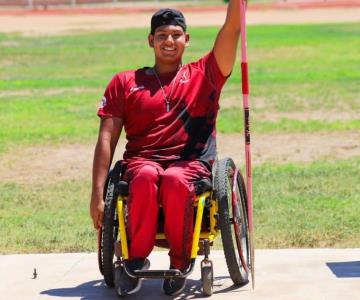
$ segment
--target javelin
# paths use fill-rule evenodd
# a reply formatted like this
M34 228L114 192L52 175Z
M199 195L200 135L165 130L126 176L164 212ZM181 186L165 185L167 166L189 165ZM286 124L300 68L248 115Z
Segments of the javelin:
M250 123L249 119L250 115L249 102L249 83L248 68L247 53L246 30L246 0L240 0L240 23L241 45L241 62L242 84L243 103L244 117L244 126L245 148L246 174L247 205L248 218L250 249L250 266L252 281L252 288L254 289L255 284L254 277L254 245L253 222L252 190L252 179L251 156L250 133Z

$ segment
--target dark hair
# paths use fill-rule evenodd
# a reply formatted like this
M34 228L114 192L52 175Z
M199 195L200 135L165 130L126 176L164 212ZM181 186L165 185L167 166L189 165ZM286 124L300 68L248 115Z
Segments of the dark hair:
M166 9L161 9L154 14L151 19L151 34L153 35L155 32L156 28L157 28L164 25L176 25L181 26L185 33L186 31L186 23L184 15L179 11L174 9L164 8Z

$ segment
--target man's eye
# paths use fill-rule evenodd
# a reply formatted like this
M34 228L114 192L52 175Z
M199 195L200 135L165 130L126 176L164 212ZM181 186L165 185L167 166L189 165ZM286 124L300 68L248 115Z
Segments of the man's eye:
M173 37L175 39L177 39L181 37L181 34L174 34Z

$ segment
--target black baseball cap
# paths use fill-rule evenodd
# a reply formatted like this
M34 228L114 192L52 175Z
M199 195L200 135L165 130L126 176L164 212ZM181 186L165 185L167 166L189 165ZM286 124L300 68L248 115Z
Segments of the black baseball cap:
M157 28L164 25L176 25L181 26L185 33L186 31L186 23L184 15L179 11L175 9L165 8L166 9L161 9L155 13L154 14L151 19L151 34L154 34L156 29Z

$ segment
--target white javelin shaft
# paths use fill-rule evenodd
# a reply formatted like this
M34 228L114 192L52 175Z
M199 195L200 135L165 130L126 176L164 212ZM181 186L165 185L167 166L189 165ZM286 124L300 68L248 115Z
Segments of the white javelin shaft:
M240 15L241 21L240 25L241 37L241 61L242 83L243 104L244 114L244 123L245 145L246 176L247 196L248 217L248 221L250 237L250 263L252 279L252 286L254 289L254 246L253 223L253 216L252 193L252 178L251 155L250 132L250 119L249 92L248 59L247 61L246 19L246 0L240 0Z

